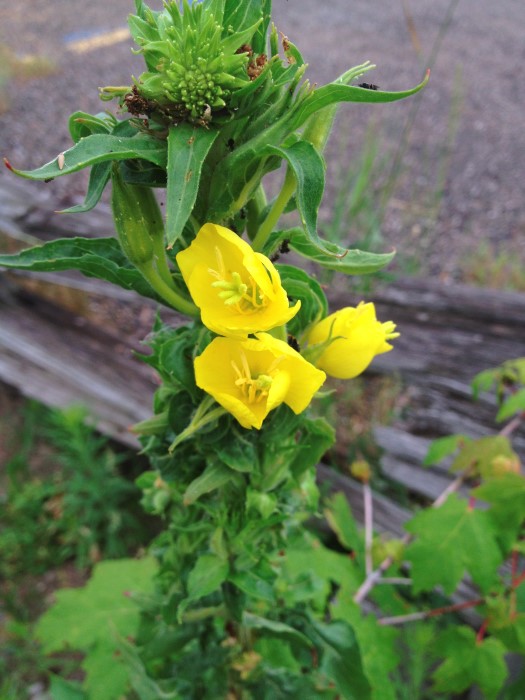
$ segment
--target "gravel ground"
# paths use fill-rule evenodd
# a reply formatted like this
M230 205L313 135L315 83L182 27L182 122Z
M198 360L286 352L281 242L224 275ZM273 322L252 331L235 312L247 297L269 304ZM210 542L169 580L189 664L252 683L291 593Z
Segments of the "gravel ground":
M418 83L440 38L437 60L432 61L432 78L416 109L416 99L383 106L344 105L340 111L336 131L327 152L329 162L344 166L358 156L371 118L376 124L386 154L397 150L408 119L414 120L399 182L387 212L383 230L385 250L397 246L401 263L414 254L420 261L422 271L448 279L462 279L464 266L485 240L495 253L504 247L516 261L525 261L525 218L522 165L525 159L524 114L524 87L518 67L524 58L525 4L519 0L452 0L452 4L430 0L378 0L373 4L363 1L274 0L274 18L279 29L300 47L309 65L309 80L322 84L336 77L350 66L369 59L379 67L365 78L388 90L402 90ZM129 84L129 75L142 72L141 58L131 54L129 39L81 54L72 51L72 42L124 27L126 16L134 7L131 0L53 0L20 0L16 3L0 0L0 43L20 59L33 53L55 64L52 74L27 80L12 79L3 87L10 106L0 117L0 150L18 167L32 167L42 164L70 145L67 123L68 114L77 109L95 113L104 109L97 96L98 85ZM86 178L78 176L49 184L58 207L81 198ZM337 168L329 167L328 190L321 218L327 220L338 183ZM447 11L454 5L454 13L447 25ZM152 7L160 8L160 0L149 0ZM0 173L0 183L10 173ZM352 221L347 224L352 236Z

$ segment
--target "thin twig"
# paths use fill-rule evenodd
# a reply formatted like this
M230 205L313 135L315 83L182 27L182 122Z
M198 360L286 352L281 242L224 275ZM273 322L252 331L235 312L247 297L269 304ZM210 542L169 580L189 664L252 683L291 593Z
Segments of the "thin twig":
M372 550L373 534L373 505L372 492L368 482L364 480L363 485L364 515L365 535L365 565L366 575L369 576L373 570Z
M518 415L513 418L498 434L501 436L507 437L519 427L525 418L525 411Z
M413 582L411 578L399 577L383 577L375 583L378 585L384 585L388 584L393 585L412 585Z
M382 577L383 573L394 563L394 557L389 556L373 571L367 574L365 580L353 597L353 602L360 604L367 596L370 591ZM441 506L450 494L458 490L461 486L469 474L470 468L463 472L452 482L444 490L436 499L431 506L437 508ZM402 541L404 545L408 544L412 538L411 534L406 534Z
M426 611L421 611L405 615L381 618L377 622L384 626L392 626L401 625L410 622L414 622L465 609L478 606L485 602L483 598L481 598L474 600L450 605Z

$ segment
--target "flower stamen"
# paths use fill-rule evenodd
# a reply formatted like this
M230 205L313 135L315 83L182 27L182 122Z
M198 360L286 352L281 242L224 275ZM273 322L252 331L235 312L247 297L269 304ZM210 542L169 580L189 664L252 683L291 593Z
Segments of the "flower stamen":
M243 398L245 398L249 404L260 403L268 396L273 380L272 376L268 374L259 374L256 378L252 377L251 371L244 351L241 355L241 359L242 371L238 366L236 362L232 360L231 364L237 377L235 381L235 385L240 388Z

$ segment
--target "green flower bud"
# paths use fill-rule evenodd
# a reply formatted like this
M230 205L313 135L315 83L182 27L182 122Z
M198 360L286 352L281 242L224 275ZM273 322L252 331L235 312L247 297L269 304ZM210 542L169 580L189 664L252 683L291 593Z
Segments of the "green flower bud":
M129 22L132 35L144 56L148 70L141 75L135 87L139 95L152 105L152 113L156 107L161 113L186 115L188 120L208 123L212 117L210 111L225 108L233 92L249 84L248 65L249 57L246 51L237 53L253 36L260 22L247 29L233 34L222 26L224 10L220 3L194 3L190 6L186 0L180 4L174 0L166 0L163 12L153 13L141 2L140 16L132 15Z

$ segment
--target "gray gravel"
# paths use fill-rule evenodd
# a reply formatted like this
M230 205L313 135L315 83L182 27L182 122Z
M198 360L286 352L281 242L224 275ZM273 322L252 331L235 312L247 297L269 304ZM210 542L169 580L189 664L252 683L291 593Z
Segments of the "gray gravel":
M524 86L520 70L524 55L525 4L520 0L459 0L416 114L400 179L383 226L384 248L398 247L401 265L414 253L421 261L423 270L447 279L461 279L464 265L483 241L511 251L515 259L525 262L525 219L522 165L525 159L524 114ZM33 167L49 160L70 145L66 117L75 109L97 112L104 108L95 89L100 85L129 83L129 74L142 72L141 58L131 55L129 40L79 56L68 49L70 40L124 27L126 16L133 8L132 0L20 0L16 3L0 0L0 41L20 57L31 52L55 62L56 72L44 78L8 83L9 110L0 116L0 150L18 167ZM365 78L388 90L402 90L420 81L450 4L433 0L405 0L422 49L417 53L401 1L377 0L373 3L362 0L274 0L274 16L279 29L300 47L309 65L309 79L320 84L335 78L348 67L369 59L379 67ZM343 105L328 153L330 163L344 166L358 156L371 118L377 123L385 152L395 152L414 106L414 99L399 103L379 106ZM86 178L81 175L47 184L56 199L56 208L81 199ZM328 169L328 193L322 212L322 220L330 217L330 203L338 183L337 166ZM451 149L447 150L447 138L454 126L457 113L457 127ZM439 206L434 210L428 205L433 193ZM159 8L162 2L150 0L151 7ZM442 192L439 187L440 175L445 175ZM356 234L348 221L349 237ZM0 184L10 173L1 172Z

